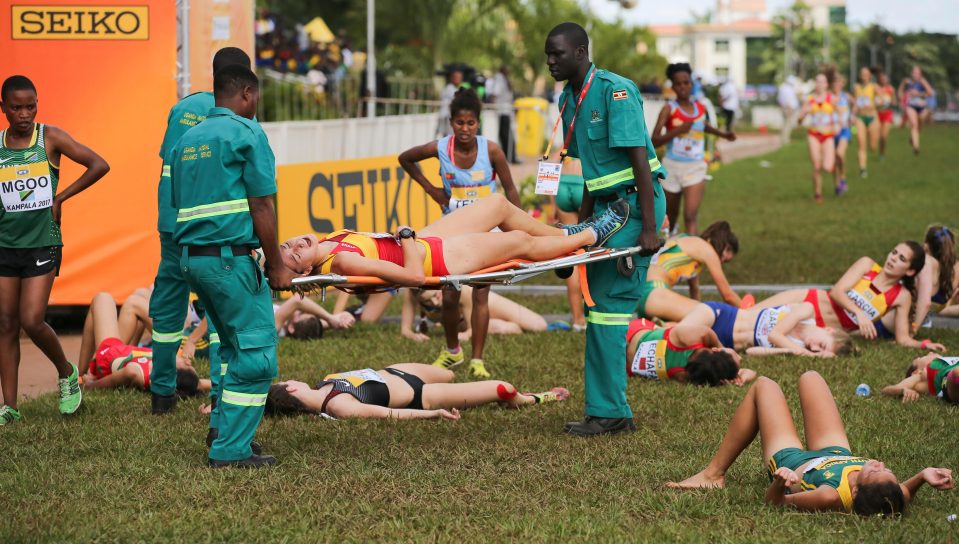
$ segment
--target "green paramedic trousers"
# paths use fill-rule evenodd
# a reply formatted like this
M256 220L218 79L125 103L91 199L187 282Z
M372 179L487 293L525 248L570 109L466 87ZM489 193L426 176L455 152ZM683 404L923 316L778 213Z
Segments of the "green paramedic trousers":
M616 260L603 261L586 265L587 281L595 306L586 309L587 319L585 361L585 412L587 416L606 418L632 418L632 412L627 400L626 347L626 333L640 294L640 288L645 280L650 258L633 256L635 268L631 277L624 277L618 272ZM625 226L610 239L605 247L630 247L635 245L642 229L642 222L636 192L624 196L631 203L630 217ZM661 224L665 213L665 198L660 184L654 180L655 212L655 225ZM598 216L605 212L610 203L596 199L594 209L594 216Z
M149 313L153 321L152 345L153 351L153 365L150 378L152 392L162 396L174 395L176 382L175 360L183 338L183 329L188 307L190 289L180 269L180 249L173 240L170 233L160 232L161 259L158 268L150 301ZM221 373L219 351L219 337L212 321L208 319L210 377L212 382L211 395L215 398ZM215 416L211 416L211 428L215 426Z
M188 256L188 248L182 248L180 268L191 289L197 294L220 335L221 367L226 370L221 377L217 424L218 435L210 451L210 459L222 461L240 460L252 456L250 445L263 415L267 394L272 381L277 375L276 345L277 341L270 291L260 266L249 255L233 256L230 246L220 247L220 256Z

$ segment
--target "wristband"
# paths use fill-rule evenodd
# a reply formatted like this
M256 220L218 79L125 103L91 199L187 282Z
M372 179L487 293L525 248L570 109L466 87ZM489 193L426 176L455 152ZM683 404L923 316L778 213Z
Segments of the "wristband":
M920 349L926 349L926 348L930 342L931 343L930 339L925 339L920 342Z

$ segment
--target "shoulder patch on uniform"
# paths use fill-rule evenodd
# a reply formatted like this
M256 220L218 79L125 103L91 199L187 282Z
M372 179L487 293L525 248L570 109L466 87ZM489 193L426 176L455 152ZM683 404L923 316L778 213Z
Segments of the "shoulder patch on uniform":
M624 100L628 99L628 94L626 88L621 90L614 90L612 94L613 100Z

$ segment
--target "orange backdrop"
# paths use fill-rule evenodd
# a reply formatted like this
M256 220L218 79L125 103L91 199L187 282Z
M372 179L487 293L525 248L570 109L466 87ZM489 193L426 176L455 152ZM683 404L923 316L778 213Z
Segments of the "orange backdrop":
M156 190L161 166L158 153L169 109L176 100L176 30L175 3L171 0L98 0L94 2L51 0L3 0L0 4L0 80L17 73L28 76L38 88L38 121L60 127L105 158L112 170L94 186L64 204L62 225L64 244L63 265L54 286L51 305L87 304L96 291L110 291L120 302L136 288L152 284L159 256L159 246L156 231ZM118 34L133 29L133 19L127 14L120 22L122 29L111 28L107 11L138 13L145 28L120 40ZM59 186L71 184L82 170L64 157ZM25 22L18 6L31 8ZM44 25L42 39L28 33L40 30L39 24ZM28 39L13 39L15 33ZM90 10L99 13L91 18Z
M254 0L190 0L189 9L189 44L191 93L212 89L212 73L211 68L213 56L220 48L230 46L237 47L245 51L253 60L254 56Z

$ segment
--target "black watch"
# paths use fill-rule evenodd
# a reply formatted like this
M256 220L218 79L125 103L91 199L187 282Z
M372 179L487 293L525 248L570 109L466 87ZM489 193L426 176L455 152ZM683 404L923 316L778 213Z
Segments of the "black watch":
M414 230L408 227L403 227L398 231L397 236L400 239L416 238L416 234Z

